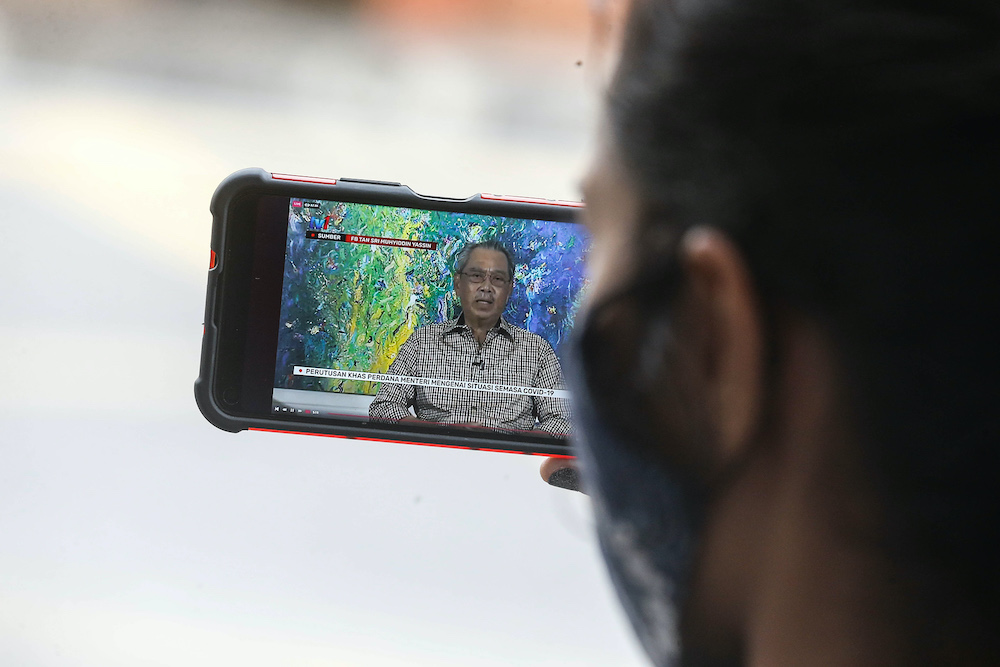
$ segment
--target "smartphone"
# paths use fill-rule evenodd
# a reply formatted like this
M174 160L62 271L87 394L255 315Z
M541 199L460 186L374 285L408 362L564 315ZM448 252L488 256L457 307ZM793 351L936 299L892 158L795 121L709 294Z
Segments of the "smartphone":
M423 196L398 183L346 178L312 178L248 169L231 174L219 185L212 200L213 225L200 376L194 385L198 407L212 424L227 431L258 430L567 457L573 418L563 377L563 359L576 313L587 285L584 267L591 242L577 219L581 203L484 194L463 198Z

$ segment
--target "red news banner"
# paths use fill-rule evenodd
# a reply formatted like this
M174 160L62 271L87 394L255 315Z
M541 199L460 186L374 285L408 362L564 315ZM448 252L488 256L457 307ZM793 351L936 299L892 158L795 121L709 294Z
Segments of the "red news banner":
M388 246L403 248L412 248L426 250L436 250L437 242L379 237L313 230L307 230L305 236L310 239L325 240L352 243Z

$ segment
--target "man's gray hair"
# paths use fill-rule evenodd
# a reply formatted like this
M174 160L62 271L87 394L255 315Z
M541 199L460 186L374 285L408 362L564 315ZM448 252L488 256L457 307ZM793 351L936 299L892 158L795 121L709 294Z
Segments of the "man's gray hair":
M495 239L490 239L484 241L467 243L455 256L454 263L454 269L456 274L463 272L467 266L471 253L475 250L479 248L503 253L507 260L509 273L509 277L512 281L514 277L514 262L512 254L505 246Z

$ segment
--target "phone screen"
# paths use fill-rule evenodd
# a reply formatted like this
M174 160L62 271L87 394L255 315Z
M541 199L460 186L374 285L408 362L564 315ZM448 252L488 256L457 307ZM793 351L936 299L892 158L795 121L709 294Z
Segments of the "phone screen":
M570 433L572 419L562 371L567 342L587 283L584 268L590 242L582 225L570 222L293 197L262 196L257 203L256 235L243 402L254 412L305 419L360 421L418 419L428 427L481 428L488 432L563 438ZM514 269L491 267L499 276L471 273L481 283L465 285L504 302L498 324L481 344L473 340L465 325L461 293L456 287L456 263L464 247L489 240L500 244L509 253Z

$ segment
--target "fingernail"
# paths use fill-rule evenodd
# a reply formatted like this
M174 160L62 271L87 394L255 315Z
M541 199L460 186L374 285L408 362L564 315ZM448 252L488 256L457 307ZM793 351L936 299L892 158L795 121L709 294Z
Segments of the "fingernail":
M550 475L547 481L550 485L557 487L576 491L580 491L580 483L578 471L576 469L567 467L557 470Z

